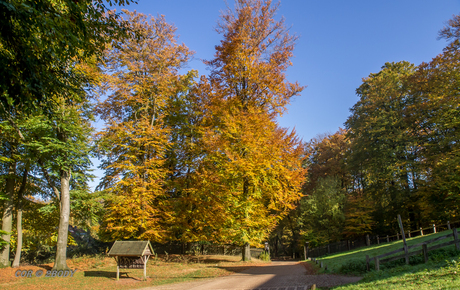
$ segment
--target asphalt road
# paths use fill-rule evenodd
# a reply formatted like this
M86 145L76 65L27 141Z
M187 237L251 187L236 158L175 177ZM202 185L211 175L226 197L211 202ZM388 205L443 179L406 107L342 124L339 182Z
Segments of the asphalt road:
M308 290L314 283L318 287L330 287L338 285L352 283L362 279L359 277L354 277L334 275L307 275L305 267L300 262L273 262L265 266L256 267L250 268L242 272L223 277L190 282L179 283L145 288L141 288L144 290L257 290Z

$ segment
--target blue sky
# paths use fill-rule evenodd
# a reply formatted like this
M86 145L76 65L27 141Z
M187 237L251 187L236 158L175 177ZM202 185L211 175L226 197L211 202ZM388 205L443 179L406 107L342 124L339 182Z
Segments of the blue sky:
M291 32L298 34L300 37L294 52L293 65L287 72L288 81L297 81L308 88L292 100L287 113L278 121L282 127L295 128L297 133L305 142L319 134L334 133L343 125L350 113L349 109L359 100L354 91L362 83L362 78L379 71L385 62L409 61L417 65L429 61L443 50L447 43L443 40L437 40L437 33L453 15L460 13L460 0L365 0L325 0L321 1L313 0L282 0L277 16L284 16L287 25L291 27ZM139 0L137 4L127 5L124 9L154 15L164 15L167 22L172 23L176 26L180 41L196 52L194 58L189 64L189 68L198 70L200 76L209 72L200 60L213 58L215 45L219 44L222 36L217 33L214 28L221 12L227 8L224 0L170 0L166 1L146 0ZM229 0L228 5L233 8L233 1ZM97 179L90 185L94 187L97 183ZM100 170L93 173L100 176Z

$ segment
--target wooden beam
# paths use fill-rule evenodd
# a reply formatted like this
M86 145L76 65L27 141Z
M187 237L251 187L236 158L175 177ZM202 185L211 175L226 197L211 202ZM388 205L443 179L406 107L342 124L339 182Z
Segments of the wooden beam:
M379 258L383 258L397 253L404 251L404 248L401 248L396 250L380 255L376 256Z
M117 273L116 280L119 281L119 259L121 258L117 257L116 261L117 259Z
M376 271L379 271L380 269L380 264L379 259L378 257L374 257L375 267Z
M427 245L425 244L421 247L423 248L422 251L423 249L424 262L427 263L428 261L428 252Z
M402 217L398 214L397 216L398 220L399 227L400 227L403 239L404 248L405 254L405 260L406 264L409 264L409 257L407 244L406 240L403 226L401 218Z
M453 231L453 235L456 249L459 250L460 250L460 243L459 241L457 228L454 228Z

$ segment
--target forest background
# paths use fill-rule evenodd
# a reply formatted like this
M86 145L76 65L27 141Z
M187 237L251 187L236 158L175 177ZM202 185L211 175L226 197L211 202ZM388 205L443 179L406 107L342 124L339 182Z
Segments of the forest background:
M198 80L196 73L183 68L192 55L190 49L174 41L174 28L158 16L147 26L142 15L126 13L129 23L82 20L78 25L103 29L111 24L120 35L111 35L111 46L102 45L103 40L89 52L78 40L73 58L56 54L56 67L71 68L63 76L51 70L45 81L56 80L50 88L67 87L67 92L45 91L7 81L2 84L2 143L2 184L10 198L4 205L19 222L24 212L25 254L51 253L60 240L55 227L65 219L66 209L70 210L70 224L86 230L100 240L148 238L155 241L234 243L240 245L258 245L268 239L279 252L293 252L307 239L314 245L369 233L394 233L394 216L400 212L408 226L415 227L428 222L444 221L458 216L458 148L457 49L456 18L449 24L454 30L444 30L440 36L452 42L437 58L417 66L407 62L387 63L379 73L369 75L357 89L359 99L345 125L345 130L317 137L303 145L290 130L282 129L276 122L291 98L302 91L301 85L289 84L282 73L289 67L295 36L273 23L280 32L272 63L263 61L271 58L253 34L223 25L224 39L213 60L207 63L211 74ZM99 155L105 170L101 191L92 193L88 185L91 151ZM91 144L90 125L94 112L106 120L106 125ZM91 98L97 93L109 96L91 112ZM236 18L223 19L228 23L256 19L241 12ZM261 52L253 54L261 60L252 68L254 61L241 59L241 55L252 55L255 46ZM11 79L30 80L37 76L11 75ZM238 33L244 41L235 43L232 33ZM101 74L96 65L102 60L106 65ZM3 48L12 44L3 35ZM5 59L16 60L7 49ZM98 54L102 46L108 48L102 56ZM102 8L94 11L94 16L101 16ZM242 1L241 7L256 5ZM38 107L41 114L31 114ZM72 235L67 242L76 243ZM24 96L16 99L19 90ZM67 193L69 204L63 202Z

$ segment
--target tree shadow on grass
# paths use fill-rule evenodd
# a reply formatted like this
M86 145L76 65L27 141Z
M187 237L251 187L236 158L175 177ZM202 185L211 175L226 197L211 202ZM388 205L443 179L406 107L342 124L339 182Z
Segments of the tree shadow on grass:
M97 271L84 271L84 276L87 277L103 277L112 279L116 279L116 271L99 271L95 270ZM137 278L129 276L128 272L120 271L119 274L120 279L123 278L137 279Z
M52 270L52 266L44 264L41 264L36 266L44 269L48 271L48 270Z
M209 264L217 264L223 262L227 263L231 262L235 262L233 261L232 261L224 259L206 258L192 258L191 257L190 262L194 263L198 263Z

